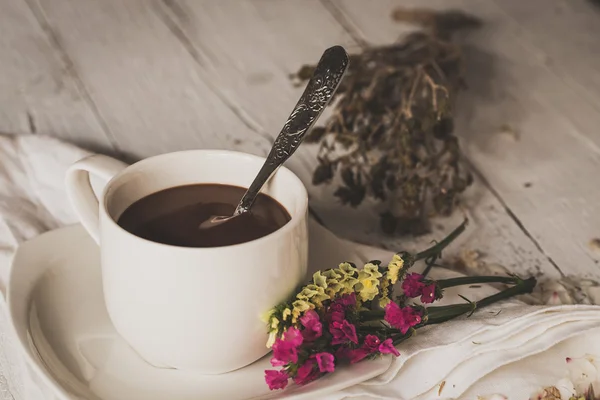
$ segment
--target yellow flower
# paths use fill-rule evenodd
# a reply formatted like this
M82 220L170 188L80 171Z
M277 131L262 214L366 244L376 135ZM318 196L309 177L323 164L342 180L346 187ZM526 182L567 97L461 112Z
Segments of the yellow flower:
M359 292L360 299L363 301L373 300L379 292L378 285L379 281L375 279L364 279L359 282L356 288Z
M371 263L367 263L359 272L358 279L359 283L356 288L359 292L360 297L362 301L373 300L378 293L379 295L379 278L383 276L379 271L377 265Z
M312 308L314 308L314 305L304 300L297 300L292 303L293 308L292 311L292 323L296 323L297 319L299 318L300 314Z
M319 288L315 285L308 285L304 287L303 287L301 291L296 295L297 299L303 300L310 301L314 296L319 294L318 290L312 289L315 288Z
M328 269L326 270L320 271L321 274L327 278L327 280L337 280L341 278L343 276L339 273L335 271L337 270L332 269Z
M397 254L395 254L392 259L388 265L388 268L387 277L392 284L396 283L399 277L399 274L404 265L404 260Z
M277 337L277 331L274 331L270 332L266 345L267 348L271 348L273 345Z
M322 301L330 299L329 297L325 292L324 288L313 284L308 284L310 285L305 286L300 293L298 293L296 297L301 300L311 301L310 302L317 306L322 306Z
M379 303L380 307L385 308L391 301L388 296L384 297L383 296L379 299Z
M356 268L346 261L345 263L343 263L339 264L337 272L341 273L344 276L354 276L358 272L357 268Z
M371 263L367 263L359 272L358 278L360 282L361 281L365 279L377 279L383 276L380 272L377 265Z
M292 312L289 308L286 307L283 311L282 314L282 320L285 321L286 321L288 316L291 316Z
M275 317L272 317L271 319L271 323L270 327L272 331L277 331L277 328L279 324L279 320Z
M317 286L322 288L325 289L327 288L327 277L322 275L321 271L317 271L317 272L313 274L313 283Z
M269 323L271 317L275 312L276 311L275 308L273 308L261 314L260 319L265 323Z
M345 294L354 292L354 288L357 283L359 282L358 279L348 275L343 278L339 281L339 284L343 286L342 287L341 293Z
M342 287L341 290L342 294L350 293L354 292L354 287L358 282L357 278L358 270L348 262L340 264L338 269L333 271L341 276L338 282Z
M389 304L391 300L390 301L389 294L389 288L390 282L388 279L384 279L381 281L379 305L383 308Z
M330 269L328 270L316 272L313 276L313 280L317 285L325 288L325 291L329 298L334 298L335 296L344 286L339 283L339 279L343 276L337 273L334 270ZM322 284L322 279L326 280L323 286Z

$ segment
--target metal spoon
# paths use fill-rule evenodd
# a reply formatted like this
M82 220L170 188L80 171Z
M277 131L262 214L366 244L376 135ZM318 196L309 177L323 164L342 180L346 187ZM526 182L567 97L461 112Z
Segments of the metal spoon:
M271 150L258 174L238 204L232 216L214 216L200 224L200 230L220 224L249 211L262 187L274 174L277 170L297 149L303 140L306 134L320 116L331 99L346 71L349 63L348 55L342 46L333 46L324 52L306 88L275 141Z

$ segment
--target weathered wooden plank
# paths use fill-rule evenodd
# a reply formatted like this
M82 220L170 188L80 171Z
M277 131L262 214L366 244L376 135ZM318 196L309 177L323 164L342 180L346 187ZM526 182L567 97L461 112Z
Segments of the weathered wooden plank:
M600 8L590 0L562 0L549 3L542 0L530 0L522 2L493 0L497 7L506 13L507 24L514 22L513 30L518 33L522 43L529 48L540 60L547 69L553 72L581 95L581 99L578 103L588 102L600 112L600 55L597 51L600 34ZM600 143L600 132L595 137L596 144Z
M267 141L242 122L231 109L212 90L198 73L196 63L181 43L157 15L152 2L108 0L99 2L91 0L39 0L38 4L51 29L60 40L89 91L101 114L113 133L119 149L135 158L184 149L197 148L220 148L243 149L249 153L264 154L269 145Z
M292 2L272 2L256 1L240 3L235 7L223 2L206 2L182 1L177 3L169 2L159 12L175 25L178 35L196 56L201 75L218 86L217 90L269 135L275 135L300 95L302 88L292 88L287 74L297 71L302 64L315 62L326 47L338 43L345 45L352 51L359 47L321 3L314 1ZM556 270L526 237L490 191L478 181L469 194L471 225L469 232L462 241L464 247L476 248L490 255L490 259L501 262L519 272L543 270L550 275L557 274ZM394 249L410 249L421 248L459 223L462 217L459 213L449 219L443 219L433 234L416 240L384 238L379 232L377 216L369 206L357 210L341 207L331 195L331 190L309 185L312 205L331 228L345 237L364 242L382 244ZM310 175L315 162L313 146L305 146L294 158L293 167L306 183L310 184Z
M238 110L241 116L267 137L275 138L305 88L292 85L289 75L296 72L304 63L317 61L324 50L334 44L340 44L351 49L357 47L343 29L316 0L308 0L301 3L295 2L252 1L235 3L225 2L168 1L158 3L157 11L187 47L198 63L198 73L230 104ZM303 172L302 163L306 149L302 147L290 162L297 172ZM317 35L314 28L319 26Z
M68 60L64 58L54 42L45 33L27 4L21 0L0 1L0 131L11 133L36 133L53 135L97 150L112 151L112 145L107 132L103 130L87 99L85 91L71 69Z
M483 174L531 238L549 258L567 273L585 276L600 276L598 265L600 255L587 246L590 239L597 236L600 223L600 187L595 184L600 166L600 153L597 146L598 136L595 128L600 124L600 116L572 87L543 65L538 51L532 51L531 43L525 43L514 24L494 3L487 1L445 0L424 2L415 0L373 2L370 7L365 7L361 1L346 0L333 3L367 41L377 44L390 42L408 28L390 20L390 13L393 8L401 6L430 7L439 9L460 8L480 16L485 22L483 29L465 38L470 90L462 94L459 106L461 111L457 126L463 137L463 146L468 157ZM513 126L518 135L503 134L503 125ZM581 48L578 58L584 59L587 53Z

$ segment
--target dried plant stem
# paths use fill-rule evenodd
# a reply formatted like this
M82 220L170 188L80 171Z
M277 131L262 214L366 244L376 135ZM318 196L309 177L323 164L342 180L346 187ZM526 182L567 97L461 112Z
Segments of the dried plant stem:
M463 86L461 48L451 41L452 33L458 30L478 26L478 20L465 14L455 12L437 13L426 10L397 10L393 18L420 24L424 30L410 34L401 42L388 46L369 48L362 53L351 56L349 70L335 95L336 99L333 114L324 127L316 127L305 141L320 144L318 160L319 164L313 175L313 184L318 185L336 182L335 196L344 204L355 207L361 204L368 196L384 205L381 215L381 226L385 233L399 233L422 234L429 230L428 220L435 215L449 215L458 203L459 196L472 182L471 174L460 164L458 140L453 132L453 105L458 92ZM305 66L293 77L303 81L311 75L313 66Z

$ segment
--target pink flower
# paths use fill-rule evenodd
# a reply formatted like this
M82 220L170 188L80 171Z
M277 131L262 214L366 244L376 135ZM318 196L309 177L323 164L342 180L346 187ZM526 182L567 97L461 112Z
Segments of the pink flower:
M302 344L303 338L299 330L295 328L289 328L284 334L282 339L278 338L272 346L273 354L271 361L272 366L283 366L291 362L295 364L298 360L297 348Z
M356 363L360 361L372 353L368 350L363 348L358 348L360 349L356 349L350 350L349 355L350 363L352 364Z
M347 342L348 340L358 345L358 339L356 333L356 329L354 325L349 323L346 319L341 322L332 322L329 327L329 330L333 337L331 344L335 345Z
M335 366L334 357L332 354L325 352L320 352L322 353L317 353L315 357L320 371L321 372L325 373L326 372L334 372Z
M304 316L300 318L300 322L305 328L302 332L303 338L308 341L314 341L322 335L322 324L319 319L319 315L313 310L308 310L310 311L305 312Z
M327 317L326 315L327 320L331 323L333 322L337 322L342 323L345 318L345 311L344 306L340 303L334 303L328 308Z
M371 353L378 351L379 346L381 342L379 338L375 335L370 334L366 336L364 341L363 348Z
M296 328L292 327L293 328L290 328L285 332L283 336L285 341L290 343L296 347L300 346L301 345L303 341L303 337L300 331Z
M359 349L350 350L348 357L351 364L358 362L370 355L379 351L379 346L381 343L380 339L375 335L368 334L365 338L363 345Z
M340 299L336 300L336 302L337 302L346 308L351 307L355 307L356 305L356 295L353 291L353 293L343 295Z
M296 375L293 379L295 383L299 385L303 385L308 383L318 378L320 373L317 367L317 361L313 358L309 358L303 365L298 368Z
M431 284L423 286L420 299L421 301L422 302L427 304L432 303L436 300L436 285L435 283L431 283Z
M283 366L291 362L296 363L298 359L297 347L291 343L277 338L272 347L273 353L271 360L271 365L275 367L278 366Z
M287 373L283 370L279 371L273 370L265 370L265 380L270 390L279 389L283 389L287 386L288 382L288 377Z
M396 357L400 355L398 351L394 346L391 338L389 338L385 340L380 344L378 349L380 353L385 354L392 354L396 356Z
M335 359L339 361L342 360L348 360L351 358L351 354L352 350L347 347L343 346L338 348L335 352Z
M421 321L421 313L410 306L401 308L394 302L390 302L385 308L385 315L384 319L392 326L400 330L404 334L412 327L420 323Z
M422 281L424 277L420 274L416 273L407 274L401 286L403 291L406 296L412 298L420 296L424 285Z

